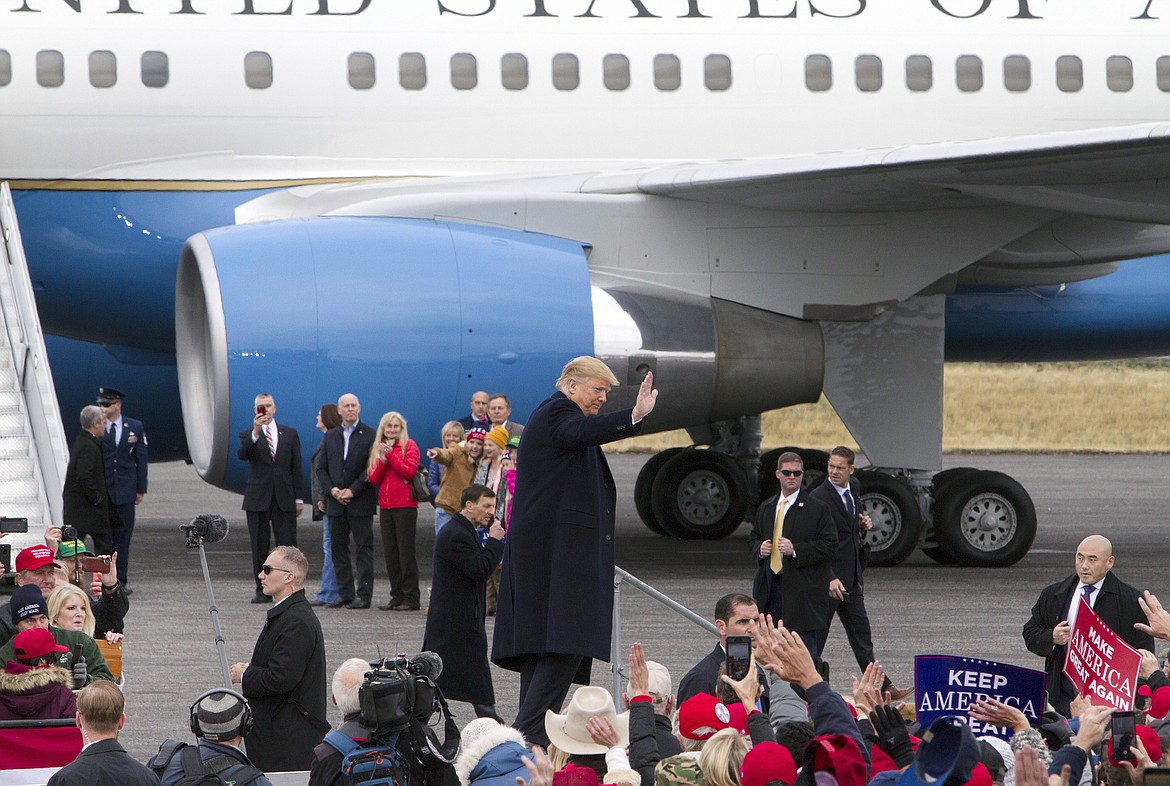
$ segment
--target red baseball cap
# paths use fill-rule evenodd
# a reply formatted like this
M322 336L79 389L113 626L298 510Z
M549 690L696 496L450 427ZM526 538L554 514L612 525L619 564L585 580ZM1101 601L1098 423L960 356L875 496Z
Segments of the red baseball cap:
M31 659L41 657L52 652L68 652L68 648L57 644L52 634L49 630L41 628L31 628L17 634L14 638L14 657L21 659Z
M1135 728L1136 736L1141 740L1142 744L1150 758L1156 763L1161 759L1162 755L1161 745L1157 732L1149 726L1137 724ZM1108 742L1107 751L1108 758L1111 764L1120 767L1120 762L1114 758L1113 741L1111 737Z
M39 544L27 548L18 553L15 563L15 571L19 573L23 571L34 571L51 564L55 567L61 567L54 559L52 550L43 544Z
M688 739L697 740L705 740L724 728L735 728L740 734L747 734L746 713L741 703L726 705L720 702L717 697L706 693L699 693L690 697L679 706L678 724L680 734Z
M779 780L788 786L795 784L797 776L797 769L792 756L788 749L773 742L766 741L753 746L744 758L740 771L741 786L764 786L771 781Z

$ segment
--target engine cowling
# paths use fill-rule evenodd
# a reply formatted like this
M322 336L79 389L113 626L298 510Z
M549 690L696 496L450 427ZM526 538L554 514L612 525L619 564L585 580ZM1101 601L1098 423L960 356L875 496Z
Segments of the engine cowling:
M374 217L318 217L224 227L192 236L181 253L176 286L176 353L184 421L191 459L204 480L228 488L243 488L247 466L234 458L238 434L251 428L254 396L264 391L275 396L278 421L300 428L306 457L317 440L309 431L320 405L351 391L362 401L365 422L373 424L391 408L407 417L410 433L423 449L436 444L442 423L465 415L473 391L507 392L519 422L548 395L565 361L577 355L595 354L611 365L622 384L611 397L610 408L629 405L644 370L655 369L662 396L647 429L656 431L694 425L817 398L824 366L819 326L726 302L677 294L655 285L592 279L582 242L522 231L454 222Z

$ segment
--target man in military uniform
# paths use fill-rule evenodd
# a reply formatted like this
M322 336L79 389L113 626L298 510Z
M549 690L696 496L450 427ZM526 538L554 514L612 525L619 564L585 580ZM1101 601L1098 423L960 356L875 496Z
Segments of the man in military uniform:
M122 523L113 529L114 550L117 554L117 574L127 595L132 591L128 585L128 563L137 505L141 503L147 490L148 445L142 422L122 415L123 392L107 386L99 388L97 402L105 417L105 433L102 445L109 504L113 521Z

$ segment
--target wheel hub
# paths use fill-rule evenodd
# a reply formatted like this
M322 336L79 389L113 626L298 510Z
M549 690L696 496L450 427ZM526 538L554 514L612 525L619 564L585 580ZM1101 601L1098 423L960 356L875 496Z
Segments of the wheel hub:
M1013 506L1001 494L985 493L974 497L964 506L960 522L960 530L965 540L974 548L984 551L994 551L1003 547L1011 541L1015 535L1017 527L1017 517Z
M871 518L873 526L865 535L867 541L871 547L880 550L899 536L902 527L901 514L896 504L890 499L881 495L869 494L862 505L863 512Z
M697 525L704 525L716 523L725 516L731 503L728 487L725 481L718 474L705 470L689 473L679 486L677 496L679 510L688 521Z

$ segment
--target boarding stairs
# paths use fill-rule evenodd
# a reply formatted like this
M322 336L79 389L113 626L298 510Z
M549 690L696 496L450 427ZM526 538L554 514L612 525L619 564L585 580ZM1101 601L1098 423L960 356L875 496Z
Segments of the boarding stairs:
M0 559L11 571L12 561L5 552L16 553L19 549L43 541L44 528L62 522L62 490L68 459L68 448L10 190L6 182L0 185L0 263L0 317L4 321L0 334L0 516L28 518L28 533L10 534L0 541Z

